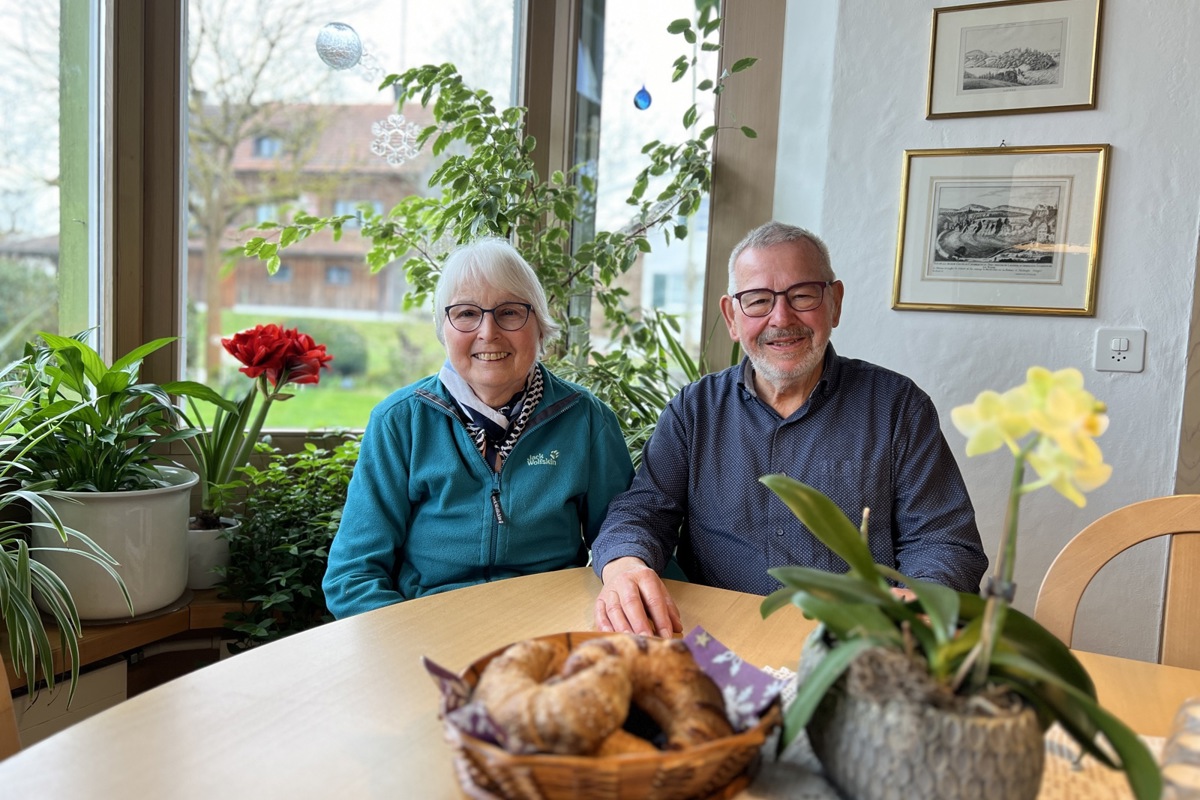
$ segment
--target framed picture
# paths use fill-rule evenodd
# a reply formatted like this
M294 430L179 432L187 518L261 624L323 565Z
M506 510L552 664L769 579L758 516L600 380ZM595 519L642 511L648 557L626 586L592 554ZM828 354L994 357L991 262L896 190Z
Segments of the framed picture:
M1101 24L1102 0L1011 0L933 9L933 15L926 119L983 115L1094 109Z
M1094 316L1109 144L905 151L892 302L893 309Z

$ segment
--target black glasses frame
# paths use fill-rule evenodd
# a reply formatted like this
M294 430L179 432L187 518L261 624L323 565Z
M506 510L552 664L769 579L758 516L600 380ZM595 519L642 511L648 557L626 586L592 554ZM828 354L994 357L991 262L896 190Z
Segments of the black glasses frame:
M824 290L834 284L837 280L827 280L825 281L805 281L794 284L781 291L775 291L764 288L758 288L745 290L732 295L733 299L737 300L739 307L746 316L753 318L761 318L769 315L774 309L778 296L782 295L788 298L788 304L794 311L801 312L815 310L823 304ZM799 308L791 301L790 294L796 289L805 286L821 286L822 290L815 304L804 308ZM755 315L748 313L743 303L743 296L753 293L771 293L771 304L766 309L764 313Z
M527 323L532 314L533 306L528 303L513 301L499 304L491 308L484 308L474 303L461 303L449 305L444 308L446 318L454 329L465 333L474 332L481 326L485 314L491 313L497 326L503 330L512 332L522 329ZM526 313L520 324L515 327L507 327L495 313L498 310L507 306L516 306L524 308ZM451 314L452 309L465 307L474 308L480 312L475 325L465 329L456 324Z

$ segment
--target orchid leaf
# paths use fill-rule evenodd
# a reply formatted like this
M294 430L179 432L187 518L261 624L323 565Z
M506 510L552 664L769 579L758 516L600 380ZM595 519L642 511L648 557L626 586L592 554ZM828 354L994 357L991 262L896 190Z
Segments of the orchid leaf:
M807 725L822 700L833 685L860 653L876 645L869 639L853 639L842 643L828 651L798 686L796 697L785 711L783 732L779 741L779 751L784 750Z
M1162 791L1162 779L1157 763L1142 740L1117 718L1099 706L1092 697L1031 660L1017 654L999 651L993 655L993 663L1023 672L1040 681L1060 688L1070 696L1073 707L1082 712L1087 718L1105 737L1117 755L1137 800L1158 800ZM1109 760L1086 735L1075 740L1090 753L1103 761Z
M959 593L954 590L940 584L909 578L894 569L880 565L879 571L913 591L919 601L922 612L929 618L929 625L939 643L944 643L953 637L957 628L960 604Z
M828 497L819 491L788 476L779 474L763 476L759 480L776 494L811 532L836 555L848 564L852 572L862 576L878 575L875 562L858 529Z

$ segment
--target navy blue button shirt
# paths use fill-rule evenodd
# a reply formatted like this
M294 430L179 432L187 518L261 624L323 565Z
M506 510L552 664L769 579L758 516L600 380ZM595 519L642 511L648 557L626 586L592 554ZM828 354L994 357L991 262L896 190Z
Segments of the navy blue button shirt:
M766 573L768 568L795 564L845 573L847 565L808 531L776 495L757 480L762 475L784 473L825 492L857 526L864 507L870 507L868 542L875 560L911 576L975 593L987 566L970 499L930 398L907 377L869 363L837 356L829 344L821 379L804 405L785 420L754 393L749 362L704 377L684 388L667 406L645 450L643 462L629 490L613 500L592 552L597 575L612 558L635 555L661 574L678 545L678 560L691 581L765 595L781 585Z

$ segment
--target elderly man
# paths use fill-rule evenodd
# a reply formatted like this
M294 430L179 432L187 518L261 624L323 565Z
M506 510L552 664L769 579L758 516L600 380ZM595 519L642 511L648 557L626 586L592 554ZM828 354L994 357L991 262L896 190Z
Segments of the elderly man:
M664 410L631 488L613 500L593 549L593 565L604 584L594 607L598 629L668 636L682 629L679 614L660 577L674 553L691 581L765 595L780 585L766 571L775 566L800 565L842 572L847 566L814 537L758 478L764 474L785 473L826 493L854 522L869 508L868 544L876 560L909 576L975 592L988 565L964 482L939 426L933 402L910 379L878 366L837 355L829 339L840 318L845 286L834 275L827 247L815 234L773 221L750 232L732 251L729 264L729 293L720 303L730 335L747 353L741 364L687 385Z

